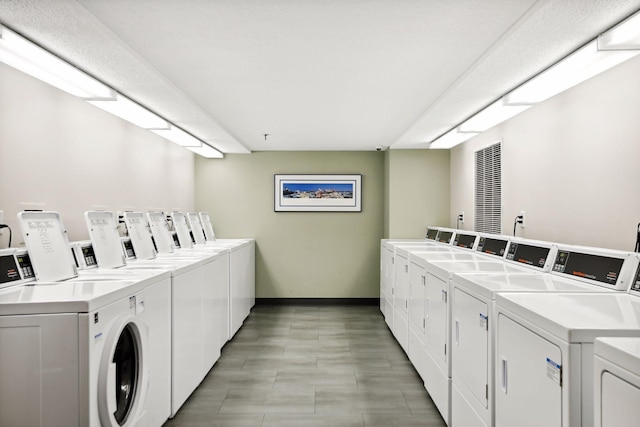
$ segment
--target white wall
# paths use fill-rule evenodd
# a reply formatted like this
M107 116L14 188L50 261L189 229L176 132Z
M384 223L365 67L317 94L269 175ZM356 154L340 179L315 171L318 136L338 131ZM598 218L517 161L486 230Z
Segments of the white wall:
M22 240L15 218L17 213L25 207L21 202L46 203L45 209L61 212L71 240L88 239L83 217L84 211L99 208L114 211L125 209L145 210L152 208L190 210L194 209L194 154L147 131L130 124L78 99L0 63L0 207L14 232L13 246L18 246ZM0 248L6 247L7 238L3 235L0 239Z
M465 229L473 229L474 151L498 141L502 141L503 216L502 231L506 234L512 234L514 217L523 209L526 213L526 228L516 233L525 237L574 244L633 250L637 225L640 221L640 80L640 57L628 62L545 102L451 150L451 192L450 207L453 218L460 210L465 212Z

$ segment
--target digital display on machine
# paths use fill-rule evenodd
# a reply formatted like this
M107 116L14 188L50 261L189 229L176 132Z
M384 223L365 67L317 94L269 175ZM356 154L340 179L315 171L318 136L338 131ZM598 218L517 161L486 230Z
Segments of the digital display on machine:
M459 247L470 249L472 248L475 241L476 237L475 235L465 234L461 234L457 233L454 239L453 245Z
M445 243L449 243L454 232L450 231L442 231L441 229L437 235L436 240L439 242Z
M575 252L559 251L554 264L553 271L588 279L612 285L616 283L623 265L624 259Z
M35 274L33 268L32 263L28 254L17 254L16 256L20 270L21 270L23 279L27 279L34 278Z
M2 284L20 280L21 279L16 261L13 255L6 255L0 257L0 284Z
M507 242L506 240L496 239L481 237L478 244L477 251L488 254L502 257L505 253Z
M130 259L136 257L135 252L133 248L133 246L130 240L125 240L123 241L123 245L126 255L126 257Z
M636 291L640 291L640 267L638 267L637 271L634 277L634 279L631 286L631 290Z
M550 248L535 246L512 242L507 253L506 259L529 265L536 266L541 268L545 266L546 259L550 252Z
M98 264L97 263L94 251L92 246L91 245L82 247L82 251L83 257L85 261L86 266L89 267L95 266Z
M434 229L428 228L427 230L426 239L431 240L436 240L436 239L438 235L438 229Z

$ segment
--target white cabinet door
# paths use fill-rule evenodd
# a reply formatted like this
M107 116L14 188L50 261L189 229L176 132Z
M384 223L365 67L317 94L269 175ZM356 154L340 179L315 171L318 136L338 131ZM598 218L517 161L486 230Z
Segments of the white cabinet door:
M629 382L625 379L606 371L602 372L601 385L601 402L595 402L601 405L601 425L596 419L596 426L609 427L631 427L640 425L640 387ZM634 381L638 382L637 376Z
M452 313L452 376L456 382L461 382L459 388L463 388L469 391L477 402L483 408L487 409L488 393L487 389L488 367L488 308L486 303L457 288L453 290Z
M394 306L395 309L406 314L408 306L409 286L408 259L404 257L396 255L395 258L395 270L396 274L395 281Z
M424 268L412 262L409 266L410 293L409 298L409 313L410 325L412 326L423 335L425 323L424 317L425 283L426 281Z
M562 425L562 399L561 376L562 355L559 347L504 315L500 314L498 318L496 365L496 404L495 413L496 427L553 427Z
M427 348L436 360L441 364L446 365L446 355L448 350L446 347L448 306L447 308L448 286L446 282L427 272L426 276L425 297L425 316L426 320L425 337Z

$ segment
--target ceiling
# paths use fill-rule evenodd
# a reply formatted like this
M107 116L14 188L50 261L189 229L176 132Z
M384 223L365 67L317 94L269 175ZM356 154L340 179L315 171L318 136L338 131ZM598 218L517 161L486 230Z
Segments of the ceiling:
M396 148L427 148L430 141L640 8L639 0L177 0L0 0L0 22L19 32L227 154L269 150L375 150L377 146Z

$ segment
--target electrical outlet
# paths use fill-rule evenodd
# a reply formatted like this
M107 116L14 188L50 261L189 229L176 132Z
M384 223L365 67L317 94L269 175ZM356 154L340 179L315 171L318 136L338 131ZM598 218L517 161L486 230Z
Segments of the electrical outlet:
M523 228L525 228L525 211L520 211L521 221L520 226Z
M458 216L460 221L463 223L464 223L464 211L462 211L458 214L460 215Z

